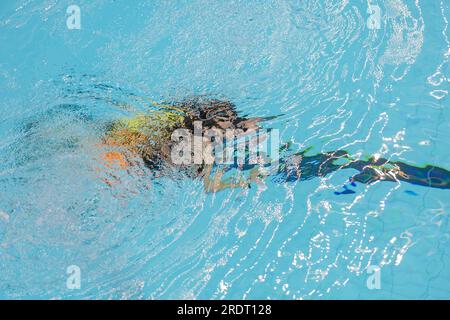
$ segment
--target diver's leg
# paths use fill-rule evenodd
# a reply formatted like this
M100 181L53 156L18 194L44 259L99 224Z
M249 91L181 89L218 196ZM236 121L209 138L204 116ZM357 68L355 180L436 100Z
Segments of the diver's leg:
M417 185L443 189L450 189L450 171L434 166L417 167L399 161L391 162L385 159L380 159L376 161L359 161L351 165L350 167L354 167L359 169L360 173L352 177L351 180L367 184L380 180L397 182L402 181Z
M308 180L315 177L325 176L332 172L342 169L352 169L360 171L351 178L352 181L368 184L378 181L402 181L413 184L435 188L450 189L450 171L434 166L418 167L397 161L390 161L383 158L364 160L353 160L346 151L338 150L337 151L317 154L312 156L305 156L304 152L291 155L282 160L276 179L280 182L284 182L302 180ZM295 164L296 157L302 156L300 166Z
M442 168L429 165L425 167L417 167L406 164L400 162L396 162L396 164L400 169L399 176L399 180L401 180L413 184L443 189L450 189L450 171Z
M280 182L291 182L301 180L308 180L317 177L322 177L327 175L332 172L345 167L349 163L350 159L347 152L339 150L333 152L321 153L311 156L305 156L306 151L293 154L281 159L278 171L273 181ZM344 164L340 164L335 162L344 159Z

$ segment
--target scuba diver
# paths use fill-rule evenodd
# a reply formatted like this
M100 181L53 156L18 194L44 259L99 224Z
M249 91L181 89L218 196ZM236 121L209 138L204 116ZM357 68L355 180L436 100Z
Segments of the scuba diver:
M450 171L434 166L416 167L402 162L373 157L366 160L354 159L344 150L307 155L310 150L291 153L291 143L284 144L277 150L283 154L276 162L260 161L249 163L250 153L249 142L261 128L259 124L274 117L264 118L260 117L252 118L238 115L235 105L228 101L199 97L175 103L165 104L152 103L148 111L114 121L109 124L102 139L102 146L105 150L101 157L102 163L110 169L127 170L141 160L155 177L164 176L175 176L180 173L193 179L203 179L205 192L215 192L229 188L244 188L251 187L252 183L263 183L267 177L278 183L309 180L318 177L322 177L341 169L350 169L358 171L349 180L354 187L357 183L370 184L379 181L404 182L433 188L450 189ZM173 150L177 148L179 143L192 144L192 140L181 135L174 137L174 132L181 130L193 132L197 129L195 124L200 124L200 133L202 137L210 131L238 130L241 136L249 138L245 143L244 161L238 161L234 152L232 162L205 161L203 157L197 162L176 161ZM202 143L212 144L215 139L203 138ZM344 191L335 194L356 193L344 186ZM193 154L183 154L191 160L195 157L195 146ZM259 142L266 139L259 135ZM114 184L109 180L105 180L110 185ZM209 150L215 149L209 145Z

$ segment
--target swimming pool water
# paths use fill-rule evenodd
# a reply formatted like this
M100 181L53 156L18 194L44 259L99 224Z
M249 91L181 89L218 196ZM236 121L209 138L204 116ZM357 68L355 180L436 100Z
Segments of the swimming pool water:
M283 184L267 181L266 185L205 194L201 182L195 180L149 179L149 172L136 170L120 177L122 183L113 189L104 184L95 169L96 147L104 121L121 117L129 106L143 108L136 96L162 101L197 95L207 95L232 100L240 113L252 116L279 116L264 125L280 130L281 141L292 141L294 149L321 152L343 149L360 158L375 155L419 166L429 164L450 169L450 115L448 99L450 46L448 24L450 5L448 1L398 0L207 1L203 0L149 1L100 1L13 0L0 3L0 298L89 299L356 299L450 299L449 191L399 183L385 182L351 187L356 193L337 195L352 174L342 169L322 178ZM66 21L74 13L67 8L76 4L80 14L80 29L70 29ZM75 269L80 272L79 287L68 285ZM376 275L380 285L369 285Z

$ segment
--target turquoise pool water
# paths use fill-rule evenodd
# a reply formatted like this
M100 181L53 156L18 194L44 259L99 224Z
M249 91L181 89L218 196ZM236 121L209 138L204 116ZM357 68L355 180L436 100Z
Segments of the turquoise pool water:
M104 121L122 116L127 105L142 109L135 96L161 101L206 94L231 100L241 114L252 116L279 116L265 125L280 130L281 141L291 141L296 151L312 147L315 153L344 149L359 158L375 155L417 166L432 165L450 169L450 115L448 99L450 46L448 24L450 12L449 1L372 0L368 1L325 0L281 1L208 1L204 0L144 1L93 1L19 0L0 3L0 298L91 299L354 299L450 299L449 191L401 183L388 182L351 186L355 193L338 195L352 174L344 170L306 181L279 184L268 180L265 185L206 194L199 180L148 179L148 172L130 170L113 189L103 183L96 168L97 146ZM79 8L79 26L72 10L66 11L71 4Z

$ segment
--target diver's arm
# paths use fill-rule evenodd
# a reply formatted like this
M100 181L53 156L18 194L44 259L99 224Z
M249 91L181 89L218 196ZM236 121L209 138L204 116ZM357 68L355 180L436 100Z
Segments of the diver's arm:
M230 177L222 180L224 174L224 170L221 168L217 168L214 175L211 180L210 176L213 168L213 165L207 165L204 171L203 177L204 189L207 192L217 192L226 189L230 189L242 187L248 187L249 183L246 179L242 179L242 177L239 177L239 181L233 183L234 177Z

